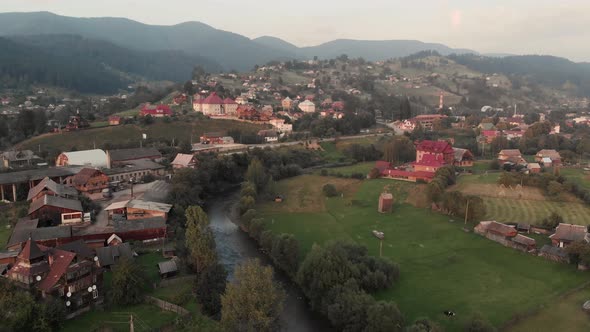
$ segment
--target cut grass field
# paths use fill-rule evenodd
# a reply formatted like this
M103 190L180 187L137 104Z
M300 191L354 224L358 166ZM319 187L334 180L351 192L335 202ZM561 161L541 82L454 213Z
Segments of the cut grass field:
M590 225L590 209L583 203L544 201L519 199L483 197L487 212L486 219L501 222L523 222L531 224L539 224L543 219L548 217L553 211L563 217L564 222L581 225Z
M343 175L349 176L356 173L367 175L374 167L376 162L362 162L358 163L348 166L340 167L332 169L330 168L326 168L324 169L330 173L334 172L335 173L339 173ZM317 170L313 173L317 175L321 173L321 170Z
M150 126L127 125L99 128L54 134L47 134L35 137L21 143L20 147L37 150L40 146L42 150L51 149L61 151L69 151L74 147L80 150L101 147L106 144L117 145L138 145L143 133L147 134L148 142L163 140L170 141L174 138L177 143L181 141L189 141L192 135L193 141L197 141L204 132L226 132L233 129L237 129L245 133L255 133L264 127L259 125L229 120L204 119L191 122L181 121L174 121L167 123L159 120Z
M524 312L555 300L557 295L579 285L587 279L586 275L576 272L574 267L554 263L507 248L472 233L466 233L461 222L454 222L447 216L432 212L427 209L419 209L405 203L407 193L415 184L385 180L348 181L348 185L341 183L340 190L344 191L344 197L326 198L313 186L320 186L324 183L338 180L311 175L307 175L279 182L278 186L286 198L284 205L275 203L264 203L257 207L265 221L268 228L277 233L292 233L300 241L302 257L314 243L322 244L335 239L347 239L366 245L372 255L379 255L379 242L371 235L372 230L384 231L383 255L400 264L401 276L399 282L392 288L375 295L378 299L394 300L409 322L424 315L436 320L449 331L459 330L468 318L475 312L483 313L494 325L499 326L520 312ZM376 211L378 196L387 185L396 199L393 214L381 214ZM323 201L319 204L298 207L299 198L290 194L300 192L306 187L306 201ZM446 310L454 310L458 315L450 320L442 312Z

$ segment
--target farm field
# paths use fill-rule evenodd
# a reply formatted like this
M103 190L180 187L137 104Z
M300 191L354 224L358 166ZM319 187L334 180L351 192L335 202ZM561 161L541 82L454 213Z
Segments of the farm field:
M376 162L360 162L362 163L357 163L353 165L349 166L340 167L332 169L330 168L326 168L324 169L330 173L335 172L339 173L343 175L349 176L355 173L359 173L365 176L374 168ZM320 174L321 170L318 170L313 173L317 175Z
M99 148L106 144L117 145L139 145L142 133L147 134L148 141L169 140L175 139L177 143L182 140L189 141L192 134L193 141L197 141L202 133L218 131L225 132L232 129L238 129L244 132L256 132L264 127L263 126L229 120L202 119L193 122L179 121L174 121L167 123L160 121L148 126L126 125L91 129L74 132L66 132L58 134L47 134L35 137L21 143L20 147L37 151L40 145L42 150L49 150L68 151L75 147L77 150L92 149L95 145Z
M581 307L584 302L590 299L590 288L585 288L553 303L547 306L534 315L506 329L509 332L549 331L585 332L590 330L590 315L583 313Z
M574 267L554 263L509 249L472 233L464 232L462 223L426 209L418 209L404 202L416 184L386 180L348 180L308 175L278 182L278 188L285 196L284 203L262 203L257 208L269 229L278 233L292 233L299 240L302 257L315 244L322 244L333 239L348 239L367 246L372 255L379 255L379 242L371 235L372 230L384 231L383 255L400 264L401 276L398 284L388 290L375 294L377 299L395 300L408 321L425 316L437 321L449 331L459 330L467 319L475 312L483 313L494 325L499 326L518 313L530 310L554 300L557 295L583 283L588 277L576 272ZM378 195L387 186L396 200L393 214L381 214L376 211ZM329 182L333 182L344 196L327 199L315 188ZM452 320L443 315L443 310L454 310L458 316ZM300 202L322 202L311 204L300 204Z
M465 175L458 178L457 185L450 188L450 190L458 190L466 194L480 196L484 201L487 210L486 219L501 222L523 222L533 224L538 224L543 219L549 216L552 212L556 212L563 217L565 222L582 225L586 225L590 224L590 208L575 198L570 195L564 196L569 200L565 202L550 200L542 191L536 188L529 187L525 187L520 190L499 187L496 183L501 173L486 173L477 175Z
M574 181L583 188L590 191L590 172L582 169L576 168L560 168L560 174L570 180Z

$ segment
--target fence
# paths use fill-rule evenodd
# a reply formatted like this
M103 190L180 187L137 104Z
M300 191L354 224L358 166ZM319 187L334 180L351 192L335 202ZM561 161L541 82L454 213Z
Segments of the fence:
M174 304L160 299L149 296L145 296L146 302L147 302L156 306L163 310L164 310L176 313L182 316L185 316L190 314L190 312L184 308L180 306Z

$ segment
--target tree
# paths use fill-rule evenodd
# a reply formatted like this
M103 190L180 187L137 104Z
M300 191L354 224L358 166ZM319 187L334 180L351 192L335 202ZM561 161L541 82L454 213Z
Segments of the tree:
M254 197L247 195L248 196L243 196L240 198L239 205L240 213L243 214L249 210L253 209L255 206L256 201L255 201Z
M119 260L113 269L110 294L109 299L114 304L121 304L126 305L139 303L143 301L143 291L145 284L145 278L143 271L139 265L130 259L122 258L124 259Z
M190 154L192 151L192 147L189 141L184 140L180 142L179 148L179 152L185 154Z
M224 267L220 264L216 263L204 269L198 277L196 284L196 293L198 302L200 303L204 312L209 315L216 316L221 312L221 295L225 292L226 286L227 273Z
M380 177L381 175L381 173L379 169L377 168L372 168L368 175L369 179L376 179Z
M401 100L400 107L400 116L399 120L403 120L407 119L412 118L412 111L410 102L409 98L406 97Z
M192 85L192 81L189 80L184 83L183 88L184 92L188 95L191 96L195 93L193 83Z
M404 324L404 319L402 314L395 303L391 302L380 301L375 303L367 308L367 325L364 330L367 332L390 332L402 331Z
M443 332L443 330L439 325L427 318L418 318L413 324L406 328L406 332Z
M333 288L328 296L332 299L327 307L327 316L331 323L337 330L344 331L363 331L363 329L368 328L367 310L375 300L370 295L360 289L354 280L351 279L343 285L337 286Z
M269 179L269 178L261 162L258 158L254 157L250 162L246 174L246 180L252 183L256 186L257 192L261 192L265 187Z
M336 188L333 184L328 184L330 183L326 184L325 184L322 189L323 192L326 197L334 197L338 195L338 192Z
M553 229L557 227L560 223L563 223L563 218L557 213L556 212L552 212L547 218L543 219L542 224L544 226Z
M36 314L36 308L34 300L30 294L16 289L5 280L0 280L0 318L2 321L2 326L9 331L26 331L32 329L32 322Z
M590 265L590 245L584 241L575 241L566 247L566 252L569 254L571 262L576 264L581 263L585 265Z
M205 78L207 74L203 67L199 66L196 66L193 68L192 75L193 80L198 81L199 81Z
M279 317L282 311L285 293L281 286L274 281L272 268L267 266L262 266L258 260L250 260L237 267L234 276L234 281L227 284L226 293L221 297L222 307L222 316L221 321L223 326L229 331L274 331L278 330L279 322Z
M242 184L242 187L240 193L241 196L250 196L254 198L258 197L257 196L257 191L256 186L254 183L247 181Z
M299 244L296 238L291 234L282 234L273 238L271 250L270 254L275 264L289 275L293 276L297 273L299 258Z
M177 170L172 180L172 184L169 196L168 201L178 205L185 209L189 206L200 204L200 198L203 188L201 184L203 181L203 175L200 170L188 168Z
M195 271L195 272L200 273L215 263L217 258L215 251L215 242L213 234L209 226L209 221L206 213L198 206L190 206L186 211L186 220L185 243L190 255L190 264Z

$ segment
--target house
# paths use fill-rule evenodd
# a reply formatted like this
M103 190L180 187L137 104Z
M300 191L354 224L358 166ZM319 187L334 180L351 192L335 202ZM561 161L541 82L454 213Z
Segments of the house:
M279 137L279 133L275 130L271 129L272 130L260 130L257 135L262 138L263 138L266 143L278 142Z
M161 105L152 105L148 103L148 104L143 105L143 106L140 111L139 115L144 117L146 116L157 117L155 118L169 117L173 115L173 113L169 106L167 105L159 104Z
M111 115L113 116L109 116L108 120L109 124L109 126L117 126L121 124L121 117L116 115Z
M555 150L551 149L543 149L538 152L535 156L535 161L539 163L541 163L546 167L557 166L561 165L561 157L559 153Z
M490 122L483 122L479 124L478 127L480 129L483 131L495 131L496 128L494 124Z
M569 263L569 256L565 250L561 248L548 245L544 245L540 250L538 255L552 261L564 263Z
M298 104L299 109L305 113L314 113L315 111L316 106L315 105L312 101L308 100L306 100Z
M108 167L107 155L103 150L99 149L95 149L93 150L87 150L71 152L64 152L59 155L56 159L56 167L73 166L77 166L102 167Z
M392 211L393 201L393 195L390 193L381 193L379 197L378 212L381 213L387 213Z
M435 173L440 168L446 165L452 165L455 161L455 152L452 147L451 144L445 141L436 141L424 140L416 145L416 162L412 163L414 167L414 171L421 171Z
M453 148L454 154L454 165L460 167L471 167L473 166L474 156L469 150L460 148Z
M71 199L77 199L78 193L76 189L60 184L59 184L47 177L34 187L29 190L28 194L27 201L33 201L41 198L46 195L54 196Z
M512 245L515 249L520 250L524 252L529 252L536 249L536 243L535 239L519 234L516 235L516 236L512 238Z
M239 104L235 101L230 98L226 98L225 100L218 96L216 92L212 92L208 97L204 98L197 96L193 99L193 108L196 112L200 112L205 115L212 116L230 116L234 117L237 116L237 111Z
M173 206L169 204L133 199L133 200L122 201L113 203L104 209L109 213L109 217L111 218L115 215L124 215L127 220L147 219L152 218L160 217L167 221L169 213Z
M40 293L43 298L53 297L66 305L68 311L75 311L102 300L99 296L102 292L102 278L103 270L95 264L93 260L80 255L75 252L39 245L29 238L22 248L14 265L8 270L6 277L22 288L29 289Z
M440 121L448 117L446 115L438 114L426 114L424 115L419 115L415 117L412 119L414 123L419 124L424 130L431 131L434 129L434 124L438 121Z
M554 234L553 234L548 237L552 240L552 245L556 247L563 248L574 242L581 241L588 243L590 243L590 236L587 231L587 226L568 224L564 223L560 223L557 227Z
M541 172L541 166L537 163L530 163L526 165L529 172L533 174L537 174Z
M387 161L376 161L375 166L379 171L380 173L384 173L383 172L391 167L391 163Z
M84 119L81 116L78 115L74 116L70 116L68 123L66 125L65 130L68 131L73 131L88 128L90 127L90 124Z
M482 221L474 228L474 232L483 236L493 241L500 243L504 245L508 245L508 241L518 235L516 228L512 226L496 222L497 221Z
M291 98L287 97L286 98L282 100L281 104L283 109L286 110L291 110L291 109L293 106L293 100Z
M63 198L58 196L44 195L42 198L32 201L29 207L27 216L31 219L38 219L43 222L48 222L52 224L65 224L83 222L83 208L80 201L72 199Z
M282 133L289 133L293 131L293 125L291 124L286 124L284 119L280 119L276 118L277 119L271 119L269 122L276 130Z
M36 164L36 162L41 161L41 158L34 154L34 152L30 150L20 150L16 151L10 151L4 152L0 154L0 159L2 163L0 168L11 169L32 166Z
M97 265L104 268L110 269L114 265L121 259L127 259L129 260L133 258L133 253L131 247L129 243L122 243L114 245L115 244L100 248L95 249L97 260Z
M495 139L502 136L502 132L497 130L482 130L481 133L480 140L486 141L484 142L488 144L489 144L493 142L494 140Z
M233 142L233 137L230 142L229 138L223 133L219 132L205 132L200 138L200 143L203 144L210 144L214 145L221 144L232 144Z
M101 171L97 169L91 168L83 168L79 173L70 177L66 178L65 183L81 192L90 194L103 192L101 190L108 188L109 184L109 178L106 174Z
M522 164L526 164L526 162L521 153L520 150L516 149L505 149L500 151L497 158L501 166L507 163L512 163L518 165Z
M112 168L125 165L132 161L145 160L150 160L154 162L159 162L163 160L162 154L155 148L133 148L129 149L123 149L109 150L106 152L107 158L107 167Z
M179 270L175 259L171 259L163 262L159 262L158 265L158 270L161 278L163 278L163 279L175 276L178 272Z
M184 104L187 100L188 98L186 94L182 93L183 94L179 94L175 96L174 95L173 101L174 105L179 105Z
M197 159L194 155L190 154L186 154L178 153L175 158L173 162L172 160L171 166L172 164L173 169L192 168L196 168L198 164L198 160Z

